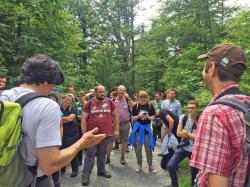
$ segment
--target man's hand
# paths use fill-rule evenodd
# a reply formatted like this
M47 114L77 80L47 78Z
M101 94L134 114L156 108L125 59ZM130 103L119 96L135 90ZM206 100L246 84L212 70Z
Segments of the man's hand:
M98 132L98 128L94 128L93 130L89 131L84 134L83 135L80 140L81 144L82 149L83 148L86 148L91 147L101 142L106 136L106 134L102 134L94 135Z
M115 130L114 133L115 138L119 137L120 134L119 131Z
M188 138L189 136L188 135L188 131L187 131L183 129L182 131L184 138Z

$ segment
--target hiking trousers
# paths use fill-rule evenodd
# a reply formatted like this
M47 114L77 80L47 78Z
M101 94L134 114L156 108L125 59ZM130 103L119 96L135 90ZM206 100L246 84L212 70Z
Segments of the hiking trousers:
M84 176L88 176L91 175L94 165L95 161L95 157L97 157L97 172L100 173L105 173L105 162L107 150L107 146L110 141L111 137L107 137L104 139L98 144L92 147L88 148L87 147L86 155L84 159L83 171L82 171Z

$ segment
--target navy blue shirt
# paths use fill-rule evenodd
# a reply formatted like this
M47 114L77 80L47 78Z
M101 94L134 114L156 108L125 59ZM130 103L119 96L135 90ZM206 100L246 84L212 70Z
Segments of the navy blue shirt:
M78 132L77 126L77 122L76 119L70 122L66 123L63 124L63 137L66 136L76 136ZM63 115L61 116L64 117L69 116L71 114L76 114L77 116L77 112L75 107L73 106L67 107L65 110L62 105L60 108Z

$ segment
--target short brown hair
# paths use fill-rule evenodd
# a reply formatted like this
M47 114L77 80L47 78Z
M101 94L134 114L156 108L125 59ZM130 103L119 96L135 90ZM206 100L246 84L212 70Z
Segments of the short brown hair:
M85 92L81 90L81 91L78 92L78 96L85 96Z
M99 85L95 86L94 91L95 89L96 94L98 89L100 86L101 86L105 88L102 84L97 84Z
M199 108L199 105L197 101L195 100L192 100L188 101L188 104L192 104L196 105L197 108Z
M0 74L0 78L6 78L6 75L1 73Z
M167 94L171 91L174 91L176 94L176 90L174 88L170 88L166 90L165 94Z

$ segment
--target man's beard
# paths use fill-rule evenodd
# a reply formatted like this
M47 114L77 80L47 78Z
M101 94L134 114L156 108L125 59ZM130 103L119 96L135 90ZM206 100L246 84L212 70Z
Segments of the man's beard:
M211 91L211 84L212 84L210 80L209 80L205 77L203 77L203 84L204 88L208 90L209 91Z
M96 96L97 100L104 100L105 98L105 96L101 97L100 96Z

